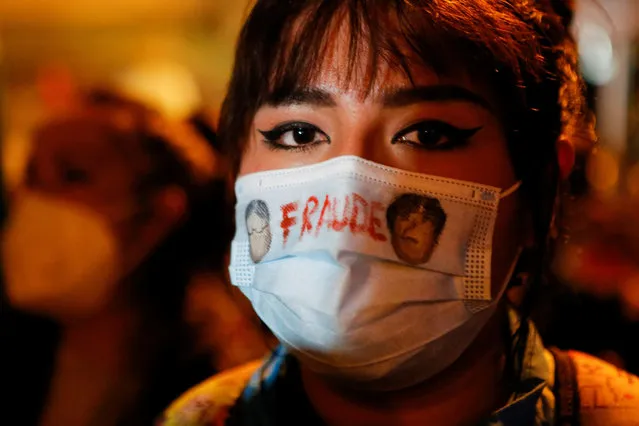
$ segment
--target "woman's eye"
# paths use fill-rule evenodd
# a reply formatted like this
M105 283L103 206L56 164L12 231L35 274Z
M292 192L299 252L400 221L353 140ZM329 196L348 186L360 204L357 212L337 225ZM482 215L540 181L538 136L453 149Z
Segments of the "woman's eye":
M479 131L481 127L466 129L460 128L438 120L431 120L417 123L410 126L397 133L392 139L392 143L406 143L420 148L429 149L446 150L464 146L473 135Z
M266 131L258 130L263 136L265 142L275 149L298 149L325 142L330 143L329 137L317 127L308 123L296 122L294 123L287 123L276 127L271 130Z

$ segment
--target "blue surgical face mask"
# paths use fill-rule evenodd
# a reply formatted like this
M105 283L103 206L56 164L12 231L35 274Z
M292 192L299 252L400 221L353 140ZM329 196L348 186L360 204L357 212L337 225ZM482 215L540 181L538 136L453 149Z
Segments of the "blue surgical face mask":
M284 345L307 366L318 373L371 389L399 389L424 381L446 368L468 347L493 313L514 268L517 257L496 298L491 298L491 260L493 232L500 200L518 189L519 183L505 191L485 185L408 172L383 166L354 156L344 156L311 166L257 173L242 177L237 181L236 234L233 242L230 270L232 282L250 299L257 313Z

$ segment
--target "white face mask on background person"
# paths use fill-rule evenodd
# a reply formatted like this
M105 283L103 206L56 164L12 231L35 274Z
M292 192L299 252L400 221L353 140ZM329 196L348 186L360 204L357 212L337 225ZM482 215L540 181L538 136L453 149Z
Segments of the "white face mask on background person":
M2 258L6 292L11 303L16 307L56 318L79 317L92 314L110 301L121 274L121 263L119 257L117 240L107 221L100 214L82 205L28 191L20 195L11 206L2 239Z
M320 374L372 390L389 390L409 387L432 377L452 364L472 342L494 312L512 274L518 258L517 254L496 298L491 297L492 238L500 200L517 190L519 183L507 190L474 183L409 172L388 167L353 156L344 156L310 166L256 173L240 177L236 184L236 234L232 244L230 271L232 283L243 291L260 317L285 346L309 368ZM262 238L257 251L251 221L246 219L257 205L267 212L260 217L268 218L268 245Z

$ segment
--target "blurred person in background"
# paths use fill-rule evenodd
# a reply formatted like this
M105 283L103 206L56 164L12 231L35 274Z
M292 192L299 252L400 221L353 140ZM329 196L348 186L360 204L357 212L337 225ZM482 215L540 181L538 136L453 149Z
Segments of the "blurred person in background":
M166 410L163 425L501 425L634 425L639 417L639 379L585 353L545 348L530 316L538 289L546 280L557 232L561 189L574 163L574 133L587 126L590 144L594 141L578 72L576 46L568 29L573 18L572 1L468 0L446 1L298 1L258 0L244 25L237 46L234 71L220 116L219 139L231 158L236 177L236 228L230 266L232 282L248 296L258 314L282 344L263 364L253 363L224 373L185 394ZM393 202L408 192L436 197L447 216L437 245L424 264L410 265L390 247L390 230L380 218ZM259 203L270 237L260 239L260 257L252 256L250 207ZM518 287L524 289L514 304L504 295Z
M74 110L50 120L36 130L24 182L10 197L9 212L2 238L2 258L6 298L13 309L45 319L46 329L34 325L9 331L27 345L15 346L6 340L2 345L12 363L1 383L6 394L3 418L8 424L57 426L94 425L149 425L158 412L180 392L216 371L213 354L198 347L196 331L190 326L184 312L188 285L196 271L222 271L233 223L226 207L227 189L225 165L201 132L187 123L170 123L145 106L107 90L97 90L84 95ZM21 349L41 350L49 341L51 352L41 354L20 353ZM25 330L33 335L16 336Z

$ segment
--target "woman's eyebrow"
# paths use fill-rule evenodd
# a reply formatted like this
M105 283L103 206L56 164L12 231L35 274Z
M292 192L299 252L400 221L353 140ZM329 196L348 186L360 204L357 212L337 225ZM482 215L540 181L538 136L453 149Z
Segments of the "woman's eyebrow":
M279 107L297 105L306 105L318 107L335 107L337 104L332 94L325 90L317 88L303 88L280 96L274 95L266 101L266 105L273 107Z
M488 101L478 94L470 90L460 86L452 85L434 85L430 86L414 86L385 90L380 97L380 101L385 108L396 108L403 107L418 103L429 102L449 102L453 101L458 102L468 102L479 106L492 112L493 108Z
M402 87L384 90L379 98L379 102L386 108L397 108L424 102L469 102L492 112L493 108L487 100L473 91L457 85L432 85L430 86L418 86ZM280 107L298 105L306 105L316 107L335 107L337 104L332 93L322 89L310 87L292 91L283 95L277 95L270 97L265 104L272 107Z

